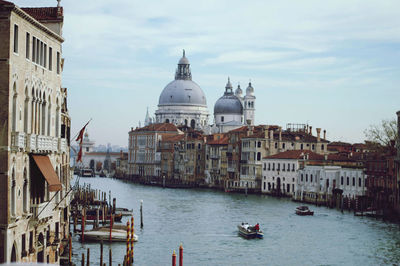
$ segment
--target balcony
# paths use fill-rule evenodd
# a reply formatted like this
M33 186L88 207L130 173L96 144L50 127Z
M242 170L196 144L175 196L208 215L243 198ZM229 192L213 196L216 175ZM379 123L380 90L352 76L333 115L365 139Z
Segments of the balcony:
M41 220L52 216L53 212L53 209L55 206L53 202L43 202L43 203L31 205L31 211L35 220Z
M14 150L24 150L26 145L26 140L25 133L21 132L12 132L11 137L11 149Z
M26 134L22 132L11 132L11 150L19 150L29 152L33 152L37 153L44 152L57 152L64 153L68 151L68 147L66 139L58 138L49 136L30 134Z
M234 167L229 167L228 165L227 171L230 172L236 172L236 168Z
M221 157L219 155L215 154L211 154L210 157L212 159L218 159Z

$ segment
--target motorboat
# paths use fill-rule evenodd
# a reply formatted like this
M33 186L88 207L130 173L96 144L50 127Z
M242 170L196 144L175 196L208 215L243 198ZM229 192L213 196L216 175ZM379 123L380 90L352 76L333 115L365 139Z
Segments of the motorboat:
M110 241L110 228L108 227L101 227L96 229L84 232L84 240L87 241ZM127 233L126 229L118 228L113 228L111 231L111 241L114 242L126 242L127 240ZM135 233L133 238L134 242L138 242L138 237ZM82 237L82 235L79 236Z
M251 239L252 238L263 238L264 234L262 230L259 229L257 230L256 231L255 226L252 226L247 223L243 223L236 226L238 227L239 235L241 235L243 237Z
M115 210L116 215L117 214L121 214L123 216L132 216L133 214L133 209L130 209L130 210L127 208L121 208L117 207Z
M309 206L300 206L298 207L297 207L295 212L296 214L301 216L312 215L314 214L314 211L312 211L307 207Z

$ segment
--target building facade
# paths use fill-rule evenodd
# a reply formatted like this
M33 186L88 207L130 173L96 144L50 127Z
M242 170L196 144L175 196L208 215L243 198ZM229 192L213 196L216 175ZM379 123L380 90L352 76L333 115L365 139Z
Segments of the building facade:
M0 0L0 102L2 106L0 113L0 154L1 158L0 183L0 262L36 262L59 263L60 255L63 251L62 241L68 238L69 229L69 207L70 169L69 153L70 139L70 120L67 107L67 90L62 87L62 44L64 40L62 36L63 10L61 6L44 8L20 8L12 3Z

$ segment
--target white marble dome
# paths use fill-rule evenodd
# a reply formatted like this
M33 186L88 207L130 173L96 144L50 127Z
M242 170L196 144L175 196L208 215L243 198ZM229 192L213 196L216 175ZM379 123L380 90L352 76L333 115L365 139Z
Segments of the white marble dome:
M191 80L174 80L167 85L163 90L159 98L159 106L164 105L192 105L207 106L205 95L200 86Z

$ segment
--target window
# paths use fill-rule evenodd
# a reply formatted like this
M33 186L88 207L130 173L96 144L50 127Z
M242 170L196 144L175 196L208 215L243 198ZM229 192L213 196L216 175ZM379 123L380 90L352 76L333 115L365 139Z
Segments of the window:
M353 177L352 184L354 187L356 182L355 180L355 177Z
M282 149L285 149L285 143L282 143Z
M26 255L26 235L24 234L22 234L22 243L21 247L22 245L21 252L21 257L25 257Z
M307 179L305 179L307 183L308 181L308 174L306 174L305 178Z
M359 182L359 187L363 186L362 185L361 177L360 179L359 177L359 181L358 184Z
M26 59L29 59L30 55L30 35L27 31L26 36Z
M300 147L301 150L303 150L303 144L301 144Z
M347 177L347 186L349 186L349 177Z
M221 116L221 122L224 122L224 116Z
M313 180L313 175L311 173L310 177L310 181L312 184Z
M44 50L43 48L44 53L43 58L44 58L43 60L43 64L42 64L45 69L47 65L47 46L48 45L44 44Z
M263 182L263 190L266 190L266 182Z
M49 47L49 57L48 68L51 72L52 70L52 49L53 48Z
M275 149L279 148L278 147L278 144L279 143L275 142Z
M202 149L201 148L201 145L202 144L198 143L198 150Z
M329 188L329 179L326 180L327 188Z
M270 163L268 163L268 170L271 170Z
M261 146L261 141L258 141L257 146L259 149Z
M57 59L56 57L57 63L56 61L57 65L57 74L60 74L60 54L61 53L57 52ZM168 120L167 118L166 123L169 123L169 119Z
M18 25L14 25L14 53L18 53Z
M285 171L285 164L283 162L282 166L283 165L282 171Z
M32 46L32 62L36 62L36 37L33 37Z
M324 150L324 144L321 145L321 150Z
M278 163L277 166L277 170L280 171L280 163Z
M295 164L292 164L292 171L295 171Z
M316 149L315 148L315 145L313 143L312 145L312 150Z
M343 185L344 181L344 179L342 175L341 177L341 185Z
M273 163L272 165L272 169L274 172L275 168L275 163Z
M257 154L257 161L260 161L261 159L261 154L259 151Z

